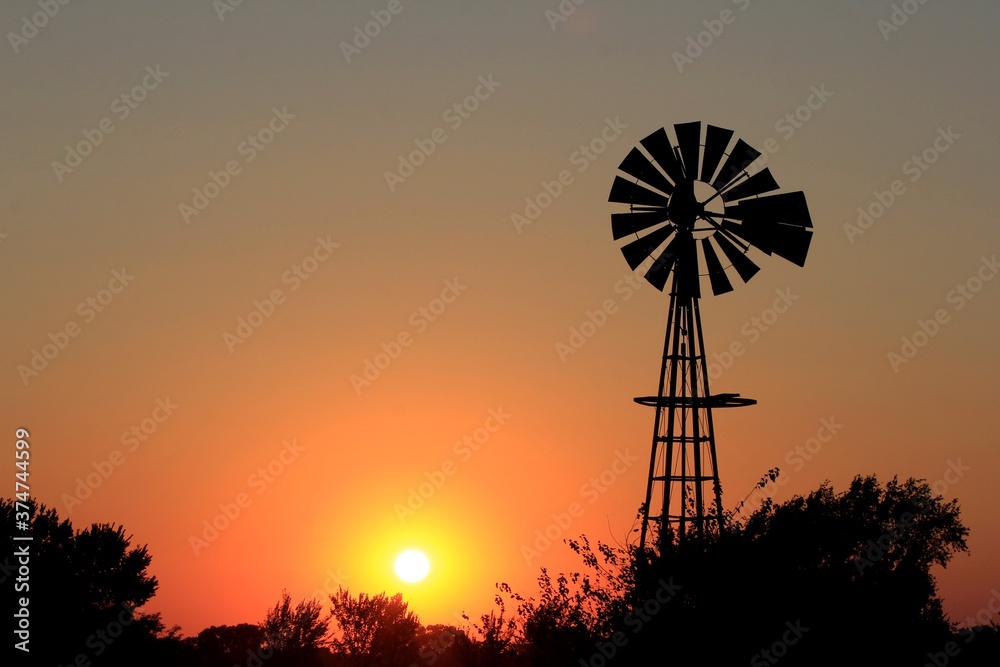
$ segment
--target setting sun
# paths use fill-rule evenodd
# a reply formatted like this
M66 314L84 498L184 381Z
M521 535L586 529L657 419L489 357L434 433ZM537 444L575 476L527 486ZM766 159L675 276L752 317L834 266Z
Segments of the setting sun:
M430 566L428 558L423 552L414 549L410 549L401 553L397 558L395 562L395 571L398 577L404 581L411 583L419 582L425 578L429 572Z

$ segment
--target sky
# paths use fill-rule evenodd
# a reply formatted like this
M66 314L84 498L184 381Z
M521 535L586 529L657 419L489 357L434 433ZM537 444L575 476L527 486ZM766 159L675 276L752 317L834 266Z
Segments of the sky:
M150 554L160 590L147 607L189 636L210 625L260 621L286 588L295 600L336 591L401 593L424 623L451 623L489 611L499 581L531 595L540 572L583 569L563 538L631 544L643 494L654 414L631 399L656 392L668 297L630 273L611 236L608 194L619 163L644 136L693 119L729 128L758 150L784 191L805 191L816 233L804 268L771 256L751 282L701 305L713 390L756 398L756 407L715 412L724 505L732 510L774 466L784 474L767 492L780 502L829 482L842 491L857 474L924 478L961 507L971 550L937 573L946 612L957 622L980 611L1000 584L1000 517L995 510L995 481L1000 465L996 337L1000 299L994 172L997 152L997 4L781 1L470 1L75 3L11 0L0 9L5 44L0 47L0 245L3 432L31 431L31 493L81 528L95 522L120 523ZM423 549L432 563L427 580L407 585L392 573L393 558L406 547Z

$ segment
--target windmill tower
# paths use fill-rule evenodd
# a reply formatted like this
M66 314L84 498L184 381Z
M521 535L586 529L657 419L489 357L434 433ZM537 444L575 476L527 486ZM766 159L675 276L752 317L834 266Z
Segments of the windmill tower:
M645 267L645 279L662 292L669 285L670 300L657 396L636 397L636 403L655 408L654 428L645 500L641 507L640 551L645 549L655 526L661 539L701 536L725 528L712 409L751 405L757 402L734 394L711 394L699 305L703 276L714 295L732 292L731 273L746 283L760 270L750 254L776 255L803 267L812 235L812 225L803 192L765 195L780 189L769 170L747 171L761 154L739 138L730 149L733 131L707 124L703 138L700 121L674 125L675 145L663 127L642 140L620 164L608 201L629 205L628 212L612 214L613 238L625 242L620 249L632 270Z

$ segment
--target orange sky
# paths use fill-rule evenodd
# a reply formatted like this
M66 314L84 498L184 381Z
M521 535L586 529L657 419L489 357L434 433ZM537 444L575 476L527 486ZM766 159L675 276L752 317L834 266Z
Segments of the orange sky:
M386 21L383 3L244 3L220 16L212 5L64 6L28 39L10 41L2 61L0 232L4 428L31 430L33 492L80 528L95 521L120 523L151 551L160 589L150 607L191 635L212 624L259 621L285 588L297 599L342 583L357 592L401 591L425 624L489 610L497 581L531 594L540 568L580 568L567 546L535 544L540 532L607 541L628 539L644 489L653 414L631 398L654 393L668 299L646 283L634 283L611 237L607 197L618 164L640 139L661 126L698 119L727 127L762 151L782 189L805 191L817 232L805 268L770 260L752 282L702 304L707 349L743 351L713 374L712 390L757 398L759 405L715 416L725 505L730 509L774 466L788 474L774 496L781 501L830 480L839 491L858 473L943 480L954 463L969 468L941 488L960 501L972 551L939 575L946 610L957 620L980 610L1000 582L1000 521L994 508L998 452L996 325L1000 291L991 262L1000 245L990 193L997 150L994 4L925 5L892 31L892 3L628 3L587 2L564 22L545 14L559 3L404 3ZM426 550L432 575L422 584L401 584L392 572L392 558L407 546ZM570 355L571 333L609 299L615 312ZM19 0L0 9L0 25L19 34L38 6ZM826 419L843 426L810 459L796 458ZM363 48L342 48L380 16L385 23ZM913 336L922 344L905 364L889 359ZM781 292L792 302L785 314L768 313ZM583 511L560 527L574 502Z

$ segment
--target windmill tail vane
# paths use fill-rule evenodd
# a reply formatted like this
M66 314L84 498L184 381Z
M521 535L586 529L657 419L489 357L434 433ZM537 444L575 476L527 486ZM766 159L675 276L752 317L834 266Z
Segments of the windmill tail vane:
M703 279L714 296L733 291L733 277L747 283L759 270L758 257L775 255L803 267L812 237L812 223L803 192L769 194L781 189L767 167L752 175L747 170L762 154L739 138L732 144L733 131L711 125L692 122L674 125L675 144L662 127L645 138L622 160L608 201L629 206L627 212L612 213L612 233L632 271L645 268L644 278L662 292L669 286L670 299L657 395L637 397L635 402L656 409L645 499L641 506L640 551L651 543L721 532L725 525L712 409L754 405L756 401L733 394L711 394L700 308Z

